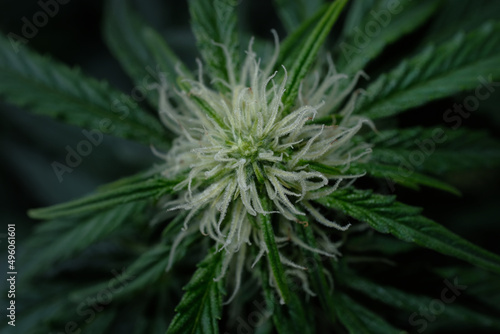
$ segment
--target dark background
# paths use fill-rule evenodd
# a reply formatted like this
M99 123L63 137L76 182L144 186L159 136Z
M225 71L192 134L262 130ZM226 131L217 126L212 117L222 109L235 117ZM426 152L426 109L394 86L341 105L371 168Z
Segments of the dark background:
M59 182L51 166L52 161L63 162L67 153L66 146L75 147L78 142L84 138L80 128L56 122L45 117L34 115L0 101L0 210L2 225L0 238L4 237L7 223L15 222L17 226L17 241L20 245L37 223L26 216L26 211L31 208L49 205L69 200L90 192L100 185L134 173L150 165L156 161L149 148L138 144L106 136L101 144L70 174L65 174L63 182ZM489 250L499 253L500 211L500 174L498 169L471 170L446 176L446 180L451 181L464 193L459 197L426 188L418 192L397 187L395 192L403 202L425 208L424 213L457 233ZM127 94L134 86L105 46L100 29L104 2L95 0L74 0L59 7L59 13L30 40L27 46L71 66L80 66L86 75L107 81ZM186 1L171 1L149 0L135 3L147 21L161 32L186 64L193 65L197 56L194 38L190 31L187 5ZM275 27L282 37L284 33L269 1L255 1L250 5L245 1L241 7L248 13L241 17L242 25L256 35L267 36L270 29ZM27 17L31 22L32 16L41 9L36 1L1 0L0 5L0 32L4 34L11 32L21 35L22 18ZM442 113L466 95L459 94L454 97L434 102L423 108L402 114L398 120L403 126L422 125L448 127L442 120ZM480 110L464 121L466 127L486 130L498 138L500 133L500 115L496 107L500 104L500 89L493 97L481 104ZM386 50L386 54L391 55L412 46L412 40L406 40ZM443 264L456 261L429 252L429 261ZM6 246L3 241L0 245L3 260ZM425 34L425 26L414 35ZM376 64L370 66L368 70L377 71ZM6 261L0 260L2 267Z

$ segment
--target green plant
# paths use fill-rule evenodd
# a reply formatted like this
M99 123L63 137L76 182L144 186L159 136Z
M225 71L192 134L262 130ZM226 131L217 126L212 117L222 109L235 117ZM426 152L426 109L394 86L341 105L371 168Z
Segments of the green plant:
M500 164L500 142L484 132L462 128L472 109L495 94L500 76L500 21L487 17L497 5L487 5L457 33L448 20L453 2L421 1L372 1L296 2L274 1L288 35L281 41L273 31L274 42L237 33L237 3L230 0L190 0L191 23L202 59L194 73L178 59L157 31L145 24L126 2L112 0L108 1L103 33L110 48L158 116L149 113L143 103L58 62L29 51L10 37L0 37L0 93L6 102L85 128L86 148L101 144L104 133L150 145L158 160L152 168L101 187L92 194L70 202L28 211L32 218L45 220L24 244L26 263L21 284L28 291L38 291L24 301L29 320L17 324L27 332L60 331L98 333L120 332L155 333L247 333L314 333L334 330L343 333L399 333L403 331L457 330L456 324L500 330L498 303L487 300L492 290L498 292L500 257L470 242L421 214L421 209L401 203L390 193L401 187L417 190L423 186L460 196L446 175L476 168L492 168ZM430 127L402 127L396 117L406 111L421 112L435 100L467 91L461 107L442 113L444 124ZM418 289L405 290L395 282L419 273L422 280L438 287L436 298L420 295ZM423 269L428 254L414 244L474 264L478 270L459 261ZM414 30L422 46L405 47L407 54L398 54L390 45ZM473 284L483 284L484 290L473 293L465 307L452 302ZM74 167L55 162L51 165L59 180ZM398 314L387 319L393 307ZM56 294L70 298L49 298ZM425 31L421 26L433 22Z

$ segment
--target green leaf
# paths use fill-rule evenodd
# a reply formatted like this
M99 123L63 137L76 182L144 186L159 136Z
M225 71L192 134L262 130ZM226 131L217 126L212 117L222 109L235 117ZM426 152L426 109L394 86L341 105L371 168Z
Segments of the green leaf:
M433 129L425 129L418 127L412 128L382 131L376 134L371 134L365 139L374 145L371 161L396 166L402 175L409 175L416 171L440 175L451 172L469 170L475 168L488 168L500 166L500 142L483 131L476 131L463 128L454 130L437 127Z
M421 295L415 295L399 290L395 288L378 284L353 273L342 271L342 275L338 275L342 278L343 283L355 290L363 293L375 300L383 303L398 310L405 310L409 312L408 317L415 312L419 312L423 309L428 309L433 302L434 298ZM476 325L500 329L500 321L490 316L469 309L456 304L447 303L443 311L439 316L442 320L448 319L464 323L468 323ZM451 284L457 283L462 286L464 282L460 276L457 282L452 279L447 280ZM454 293L449 290L447 297L452 298ZM447 283L443 280L443 289L448 287ZM443 298L439 294L435 297ZM456 299L461 297L455 296Z
M373 9L377 0L366 0L364 1L351 1L346 11L346 15L342 29L341 39L343 39L350 35L356 27L361 25L366 16L368 15L369 11Z
M367 93L358 100L356 111L372 119L392 116L405 110L422 105L430 101L448 96L464 90L472 89L482 85L482 80L494 80L500 77L500 23L487 23L476 30L466 35L462 33L457 34L451 41L437 47L430 46L413 58L403 61L400 65L390 72L381 76L367 88Z
M308 37L303 44L300 45L301 51L295 59L293 65L288 73L288 80L285 87L285 91L283 95L282 100L286 108L292 107L298 94L299 87L302 80L307 74L314 61L315 61L318 53L333 25L337 19L348 0L335 0L328 8L312 32Z
M334 322L335 306L334 302L332 298L333 286L330 286L327 278L325 275L321 257L318 253L309 251L304 251L308 258L314 262L314 268L308 268L307 274L311 277L312 285L316 294L318 295L322 306L330 315L332 324ZM313 233L312 228L308 228L301 226L298 227L300 236L305 243L310 247L318 249L317 243Z
M227 127L227 126L222 118L220 117L218 112L212 108L212 106L205 100L194 95L192 95L191 100L197 104L200 108L201 109L209 115L209 117L215 121L223 129ZM191 84L187 81L183 81L185 80L179 82L179 87L189 94L191 90Z
M280 296L276 294L274 289L270 286L269 281L269 274L265 267L264 263L260 263L259 266L260 280L266 303L266 311L269 313L265 316L272 315L273 324L277 332L281 334L292 333L291 322L286 318L285 309L279 302Z
M162 243L154 246L150 248L135 259L133 263L123 271L122 276L128 280L120 290L115 292L115 298L121 298L138 293L142 293L149 288L152 292L156 286L166 287L166 283L175 284L176 281L169 280L169 276L172 276L172 272L168 271L169 265L173 265L185 256L190 246L199 239L200 234L195 233L186 235L181 242L172 249L176 237L181 233L182 223L185 215L178 215L175 219L170 222L164 230L162 234ZM72 299L76 301L84 299L87 295L94 295L107 288L110 281L100 283L96 284L72 294Z
M90 195L86 197L65 203L59 204L49 207L29 210L28 214L31 218L40 219L53 219L66 216L76 215L90 213L113 207L117 205L138 201L145 199L156 199L167 193L171 192L173 188L178 182L165 179L159 176L144 181L107 190Z
M96 190L100 192L107 191L129 185L137 184L138 183L145 182L152 178L156 177L161 174L162 171L166 168L164 165L158 164L146 170L137 173L130 176L123 177L115 181L102 185L100 185Z
M158 95L156 90L152 90L148 86L160 81L160 74L165 75L169 82L175 85L177 76L176 66L179 66L186 75L190 73L156 30L149 26L139 17L134 12L130 5L130 1L108 0L105 11L104 26L104 36L107 44L113 54L119 61L126 72L133 80L136 86L134 89L146 96L148 100L153 106L158 107Z
M152 247L135 259L133 263L123 271L116 271L112 273L116 276L119 276L120 286L114 293L114 297L116 300L132 295L139 294L144 295L146 290L151 289L152 292L157 286L162 284L165 289L165 283L170 283L164 279L172 274L165 271L168 264L171 249L171 245L165 245L161 244ZM95 295L101 291L109 288L109 279L104 282L100 282L83 289L81 289L76 292L71 293L70 298L75 301L83 300L86 296Z
M334 302L336 305L336 313L343 325L348 329L350 333L357 334L367 333L368 334L385 334L389 333L398 334L405 333L389 324L384 319L353 300L348 296L337 291L334 298Z
M265 317L271 316L276 330L280 334L298 333L305 334L311 334L315 333L313 322L313 318L310 313L303 303L295 293L291 291L290 294L289 303L285 305L280 304L281 296L269 285L269 272L262 261L259 265L260 280L266 303Z
M279 253L274 236L274 231L272 225L270 214L259 214L260 222L260 226L263 233L264 239L268 252L268 259L270 267L278 288L285 304L290 300L290 293L284 272ZM265 212L271 212L271 205L267 197L261 200Z
M500 319L499 315L500 309L500 281L496 275L486 271L479 271L474 268L464 267L443 267L439 268L434 268L433 271L434 272L443 278L459 277L461 284L467 285L467 295L472 296L487 305L493 310L496 310L497 315L496 320L497 327L499 327Z
M327 197L317 200L321 204L329 208L339 210L352 217L368 224L376 230L382 233L390 233L404 241L413 242L421 246L426 247L447 255L453 256L471 263L480 267L500 274L500 256L485 250L467 241L431 220L420 215L420 209L395 201L395 196L387 196L373 193L368 190L358 190L351 188L346 188L334 192Z
M4 37L0 36L0 95L5 101L27 109L35 113L45 115L88 129L97 134L107 133L120 137L141 142L148 145L152 144L161 147L166 144L164 129L158 120L144 111L135 103L131 97L111 88L107 84L85 76L76 69L71 69L60 63L32 52L25 48L17 50Z
M59 221L46 222L39 226L36 231L36 237L31 239L27 242L26 247L30 249L38 249L37 254L37 261L31 261L27 267L23 270L23 275L28 276L42 271L60 261L66 260L78 253L84 250L89 246L105 238L121 227L125 223L131 224L136 214L143 212L147 204L145 201L141 201L117 206L107 211L101 212L89 217Z
M171 323L166 334L171 334L180 333L184 334L189 333L218 334L219 332L217 320L221 318L223 286L221 281L214 281L219 275L223 257L223 252L214 252L212 251L199 265L190 282L184 287L185 293L176 309L177 313Z
M322 0L302 0L294 1L278 0L274 0L275 7L280 18L283 24L288 32L292 32L296 30L305 20L309 18L323 5L324 1Z
M426 29L427 31L422 44L435 43L439 43L445 41L453 36L458 31L463 31L467 33L476 28L485 22L499 19L497 14L500 10L500 3L496 1L484 0L466 1L446 0L441 1L443 4L436 16L430 23Z
M354 252L358 253L362 252L367 253L373 253L377 252L390 257L413 250L418 247L414 244L405 242L387 235L376 233L373 230L368 233L349 237L346 244L346 252Z
M330 5L329 4L325 4L320 8L310 17L306 20L302 22L300 26L285 38L280 44L279 54L275 66L274 71L280 71L282 64L286 68L291 68L303 48L302 47L305 42L317 23L322 17Z
M391 190L394 191L394 182L418 191L421 185L427 186L449 192L456 195L460 195L460 191L448 184L437 179L412 171L410 172L403 169L399 166L378 163L371 160L365 163L352 163L350 167L347 171L343 171L339 168L326 165L312 161L301 161L301 165L308 165L310 168L325 174L335 175L350 174L357 174L366 173L373 177L386 180Z
M230 84L235 84L237 77L239 66L239 50L237 28L237 19L235 11L236 6L236 2L232 0L189 0L189 6L191 17L191 26L198 43L198 47L208 68L212 78L216 78L221 79ZM217 82L216 84L220 90L225 90L229 89L223 83ZM225 50L220 46L224 46Z
M397 183L412 189L419 190L421 185L430 187L446 191L455 195L461 195L460 191L447 183L435 178L416 172L410 172L403 170L398 166L369 162L365 164L352 164L350 170L356 170L357 172L364 171L369 175L376 178L385 179L388 183L391 190L394 191L393 183Z
M340 73L354 74L364 68L371 60L375 58L383 51L385 47L396 41L403 36L413 31L427 21L436 10L441 2L433 0L413 2L405 2L401 3L393 10L389 8L389 4L394 2L390 0L381 0L366 13L364 19L345 33L349 36L337 46L336 65ZM377 33L366 34L366 31L373 31L374 24L379 29ZM360 40L360 34L364 36L364 40Z

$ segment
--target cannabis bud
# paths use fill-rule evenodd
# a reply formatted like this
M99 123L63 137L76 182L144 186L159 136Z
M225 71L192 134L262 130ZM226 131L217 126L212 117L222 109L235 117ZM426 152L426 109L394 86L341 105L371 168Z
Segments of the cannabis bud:
M289 224L294 223L310 224L302 218L307 214L321 224L341 230L347 229L349 225L341 226L323 216L310 201L327 195L341 186L342 181L355 179L363 175L346 173L351 163L369 155L371 150L367 144L351 140L365 124L373 125L367 118L352 115L357 94L353 94L344 107L331 118L331 125L315 124L315 119L329 115L343 102L362 73L358 74L348 85L343 82L348 77L337 73L330 58L327 59L328 73L321 79L318 70L303 81L296 101L291 105L285 105L282 99L287 81L287 70L274 71L279 50L276 33L276 46L273 56L264 68L252 49L251 41L240 73L229 72L228 81L217 78L211 79L228 87L227 92L218 92L205 84L202 63L198 61L199 68L198 79L181 78L181 85L189 89L175 92L183 103L174 107L169 101L166 81L157 87L160 95L159 113L164 124L178 136L169 152L165 154L154 151L167 162L162 175L169 179L187 175L175 188L181 195L167 204L169 210L181 209L190 210L184 221L184 228L174 244L174 248L187 234L198 230L216 241L218 250L227 252L221 277L224 276L233 254L247 246L254 245L261 248L254 265L267 250L263 237L254 217L276 213L280 215L279 229L284 235L275 237L278 242L291 242L308 249L312 249L294 236ZM332 174L318 171L310 165L327 165L339 172ZM285 265L300 267L281 255L281 260ZM313 250L334 256L339 252L335 248L328 253L318 249ZM219 45L227 53L226 46ZM225 61L232 62L229 56Z

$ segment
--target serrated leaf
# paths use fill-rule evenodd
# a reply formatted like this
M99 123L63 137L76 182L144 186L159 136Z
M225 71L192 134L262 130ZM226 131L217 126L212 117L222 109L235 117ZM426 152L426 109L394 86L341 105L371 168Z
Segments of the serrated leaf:
M68 216L91 213L110 208L122 204L138 201L145 199L156 199L172 191L173 187L179 182L168 180L159 176L147 180L114 188L96 193L70 202L59 204L45 208L33 209L28 211L29 217L37 219L53 219Z
M156 285L164 278L171 274L166 272L171 250L171 245L159 244L149 249L134 260L132 264L123 270L114 272L115 276L119 277L120 284L114 292L114 298L119 299L139 293L142 294L145 290L150 289ZM85 288L71 294L71 299L75 301L81 300L90 295L94 295L105 289L109 288L109 279L106 282L98 283ZM179 249L184 256L186 248L191 242L184 244L182 250ZM176 249L176 259L180 257Z
M454 130L437 127L433 129L427 129L417 127L413 128L381 131L377 134L371 134L365 139L374 145L371 161L396 166L403 176L418 171L438 175L442 175L449 172L467 170L474 168L490 168L500 165L500 142L483 131L476 131L462 128Z
M167 276L172 274L167 269L185 256L189 248L198 238L200 234L190 234L184 237L182 241L174 247L175 238L179 236L185 215L179 215L169 223L162 233L162 243L149 248L148 250L135 259L133 263L122 272L121 276L127 279L127 282L121 286L119 290L115 292L115 298L119 299L151 288L158 284L162 284ZM73 300L80 300L89 295L94 295L108 287L109 281L96 284L72 294Z
M272 317L274 327L278 333L283 334L292 332L291 323L286 319L285 310L279 303L280 296L276 294L272 288L269 283L269 274L264 265L261 262L259 265L260 280L264 295L266 303L267 310Z
M365 233L365 234L354 236L350 236L346 244L346 249L347 251L371 253L378 252L390 257L413 250L418 247L415 244L404 242L391 236L384 235L377 233Z
M308 273L311 278L312 285L316 294L317 294L324 310L327 311L330 316L331 323L334 323L335 305L332 297L333 295L333 286L330 286L327 277L325 276L324 269L320 255L318 253L309 251L303 251L314 263L314 268L308 268ZM299 229L299 235L307 245L313 248L318 249L317 243L312 230L313 229L300 226Z
M302 46L305 41L312 32L317 22L321 19L325 12L329 8L329 4L325 4L306 20L284 39L280 44L279 54L275 66L274 71L280 71L282 64L286 68L291 68L293 65L299 54L302 50Z
M219 334L219 332L217 320L221 318L223 286L220 280L216 282L213 279L219 276L223 258L223 253L212 251L199 265L190 282L184 287L185 293L176 309L177 313L171 323L166 334L185 333Z
M293 105L298 94L300 84L302 80L307 74L314 61L315 61L318 53L326 38L348 0L336 0L331 4L304 43L299 46L301 50L295 59L291 68L288 73L288 80L285 87L285 91L282 98L286 110Z
M376 81L369 85L365 94L358 101L356 111L372 119L392 116L408 109L422 105L430 101L441 98L482 85L481 78L492 81L500 77L500 23L493 23L489 22L468 34L459 33L452 40L437 47L430 46L414 57L404 61L392 71L379 77Z
M338 292L335 293L334 302L336 305L336 313L339 319L342 323L349 331L349 333L358 334L366 333L367 334L386 334L390 333L395 334L401 334L406 332L397 329L387 322L382 318L355 301L345 294Z
M390 233L403 241L413 242L421 246L429 248L446 255L450 255L469 262L480 267L500 274L500 257L469 242L433 221L420 215L420 209L395 201L395 197L376 194L368 190L359 190L352 188L346 188L334 192L327 197L317 200L317 202L329 208L339 210L352 217L368 224L376 230L382 233Z
M290 300L290 293L282 265L280 256L275 239L270 214L260 214L259 217L261 230L262 230L264 239L268 252L267 254L270 267L275 281L285 304ZM271 212L271 205L267 197L261 200L265 212Z
M161 173L166 167L160 164L148 169L137 173L130 176L123 177L115 181L101 185L97 189L97 191L101 192L110 190L118 188L129 185L138 184L136 183L144 182L161 174Z
M140 108L132 98L112 88L107 84L85 76L76 69L72 69L54 60L36 54L24 47L17 51L4 37L0 35L0 96L6 101L36 113L52 117L58 120L62 121L101 133L106 133L127 139L134 140L148 145L152 144L161 147L165 146L165 130L158 120Z
M376 5L369 8L365 13L364 19L355 26L351 27L347 27L348 31L343 31L349 36L337 45L336 65L340 73L354 74L364 68L371 60L375 58L383 51L385 47L396 41L403 36L413 31L427 21L437 9L439 5L439 1L432 0L426 1L410 2L398 5L396 11L390 11L389 6L390 1L386 0L379 0ZM374 31L374 24L379 30Z
M413 313L418 313L423 309L428 309L435 298L419 295L415 295L399 290L395 288L378 284L351 272L342 271L342 275L338 275L342 278L342 282L351 288L365 294L371 298L377 301L399 310L407 310L409 318ZM462 323L466 323L500 329L500 321L490 316L475 311L456 304L448 303L440 315L440 319L450 319ZM464 282L460 276L456 282L452 279L448 280L449 284L458 283L461 287ZM452 291L448 291L447 298L452 298L454 295ZM447 283L443 281L443 289L448 287ZM442 294L435 297L442 298Z
M433 20L429 24L428 30L422 43L424 45L431 43L442 42L452 37L458 31L470 32L485 22L492 20L498 20L497 14L500 10L500 3L496 1L485 0L465 1L446 0L442 1L443 5Z
M134 215L142 212L147 204L145 201L141 201L117 206L106 211L81 219L73 219L61 221L54 221L43 223L36 231L36 237L29 240L26 244L27 249L39 249L37 253L37 261L32 261L23 271L24 276L30 276L41 271L53 265L57 262L69 259L77 253L82 251L87 247L105 238L118 229L125 223L131 223L134 219ZM39 245L40 237L44 243Z
M395 191L393 184L397 183L412 189L419 190L421 186L426 186L445 191L455 195L461 195L460 191L447 183L435 178L416 172L412 172L410 173L404 170L400 169L400 166L396 166L385 164L381 164L373 162L369 162L365 164L355 164L351 165L351 169L359 172L364 171L369 175L373 177L386 180L391 190Z
M366 0L364 1L351 1L349 7L347 8L346 15L342 29L341 39L343 39L350 35L356 26L360 26L363 21L371 9L373 9L377 0Z
M493 309L495 309L497 314L496 319L500 319L500 280L498 280L498 276L489 272L475 270L475 268L461 267L442 267L440 268L434 268L433 271L443 278L446 279L452 277L459 277L461 284L467 285L467 294L479 300ZM497 327L499 327L500 320L496 320Z
M279 0L275 0L274 2L276 10L283 24L288 32L292 32L296 30L305 20L309 18L323 5L324 1L322 0L309 0L311 1L303 0L293 1Z
M175 67L179 66L187 76L190 72L170 48L162 36L134 13L129 1L108 0L105 10L103 33L108 47L121 64L126 73L132 78L138 91L145 96L153 106L158 107L158 96L157 91L148 86L160 81L159 75L163 74L171 85L176 85L177 73Z
M299 333L304 334L311 334L315 333L312 323L312 317L310 313L310 309L306 308L300 300L298 296L292 290L290 293L289 303L285 305L281 305L280 301L281 297L269 284L269 274L265 265L261 262L259 266L260 281L263 290L266 303L265 317L272 316L273 323L276 330L279 334Z
M221 79L230 84L234 85L237 79L239 64L239 49L235 10L237 2L230 0L189 0L189 6L191 17L191 26L194 34L197 40L198 47L212 77ZM223 91L229 89L223 83L216 82L217 87ZM221 46L222 45L226 48L227 54Z
M224 120L220 117L218 112L212 108L212 107L207 101L203 99L193 95L190 99L201 109L209 115L209 117L215 121L221 128L225 128L228 126L224 124ZM184 91L189 93L191 90L191 84L187 81L183 80L179 82L179 87L184 90Z
M460 195L460 191L454 187L440 180L414 171L408 172L407 170L403 170L401 167L383 163L378 163L375 161L371 160L365 163L352 163L349 169L345 171L343 171L339 168L326 165L312 161L301 161L300 163L304 165L308 165L310 168L325 174L335 175L350 174L359 174L366 173L373 177L386 180L391 190L394 191L394 183L400 184L409 188L417 190L423 185L449 192L456 195Z

